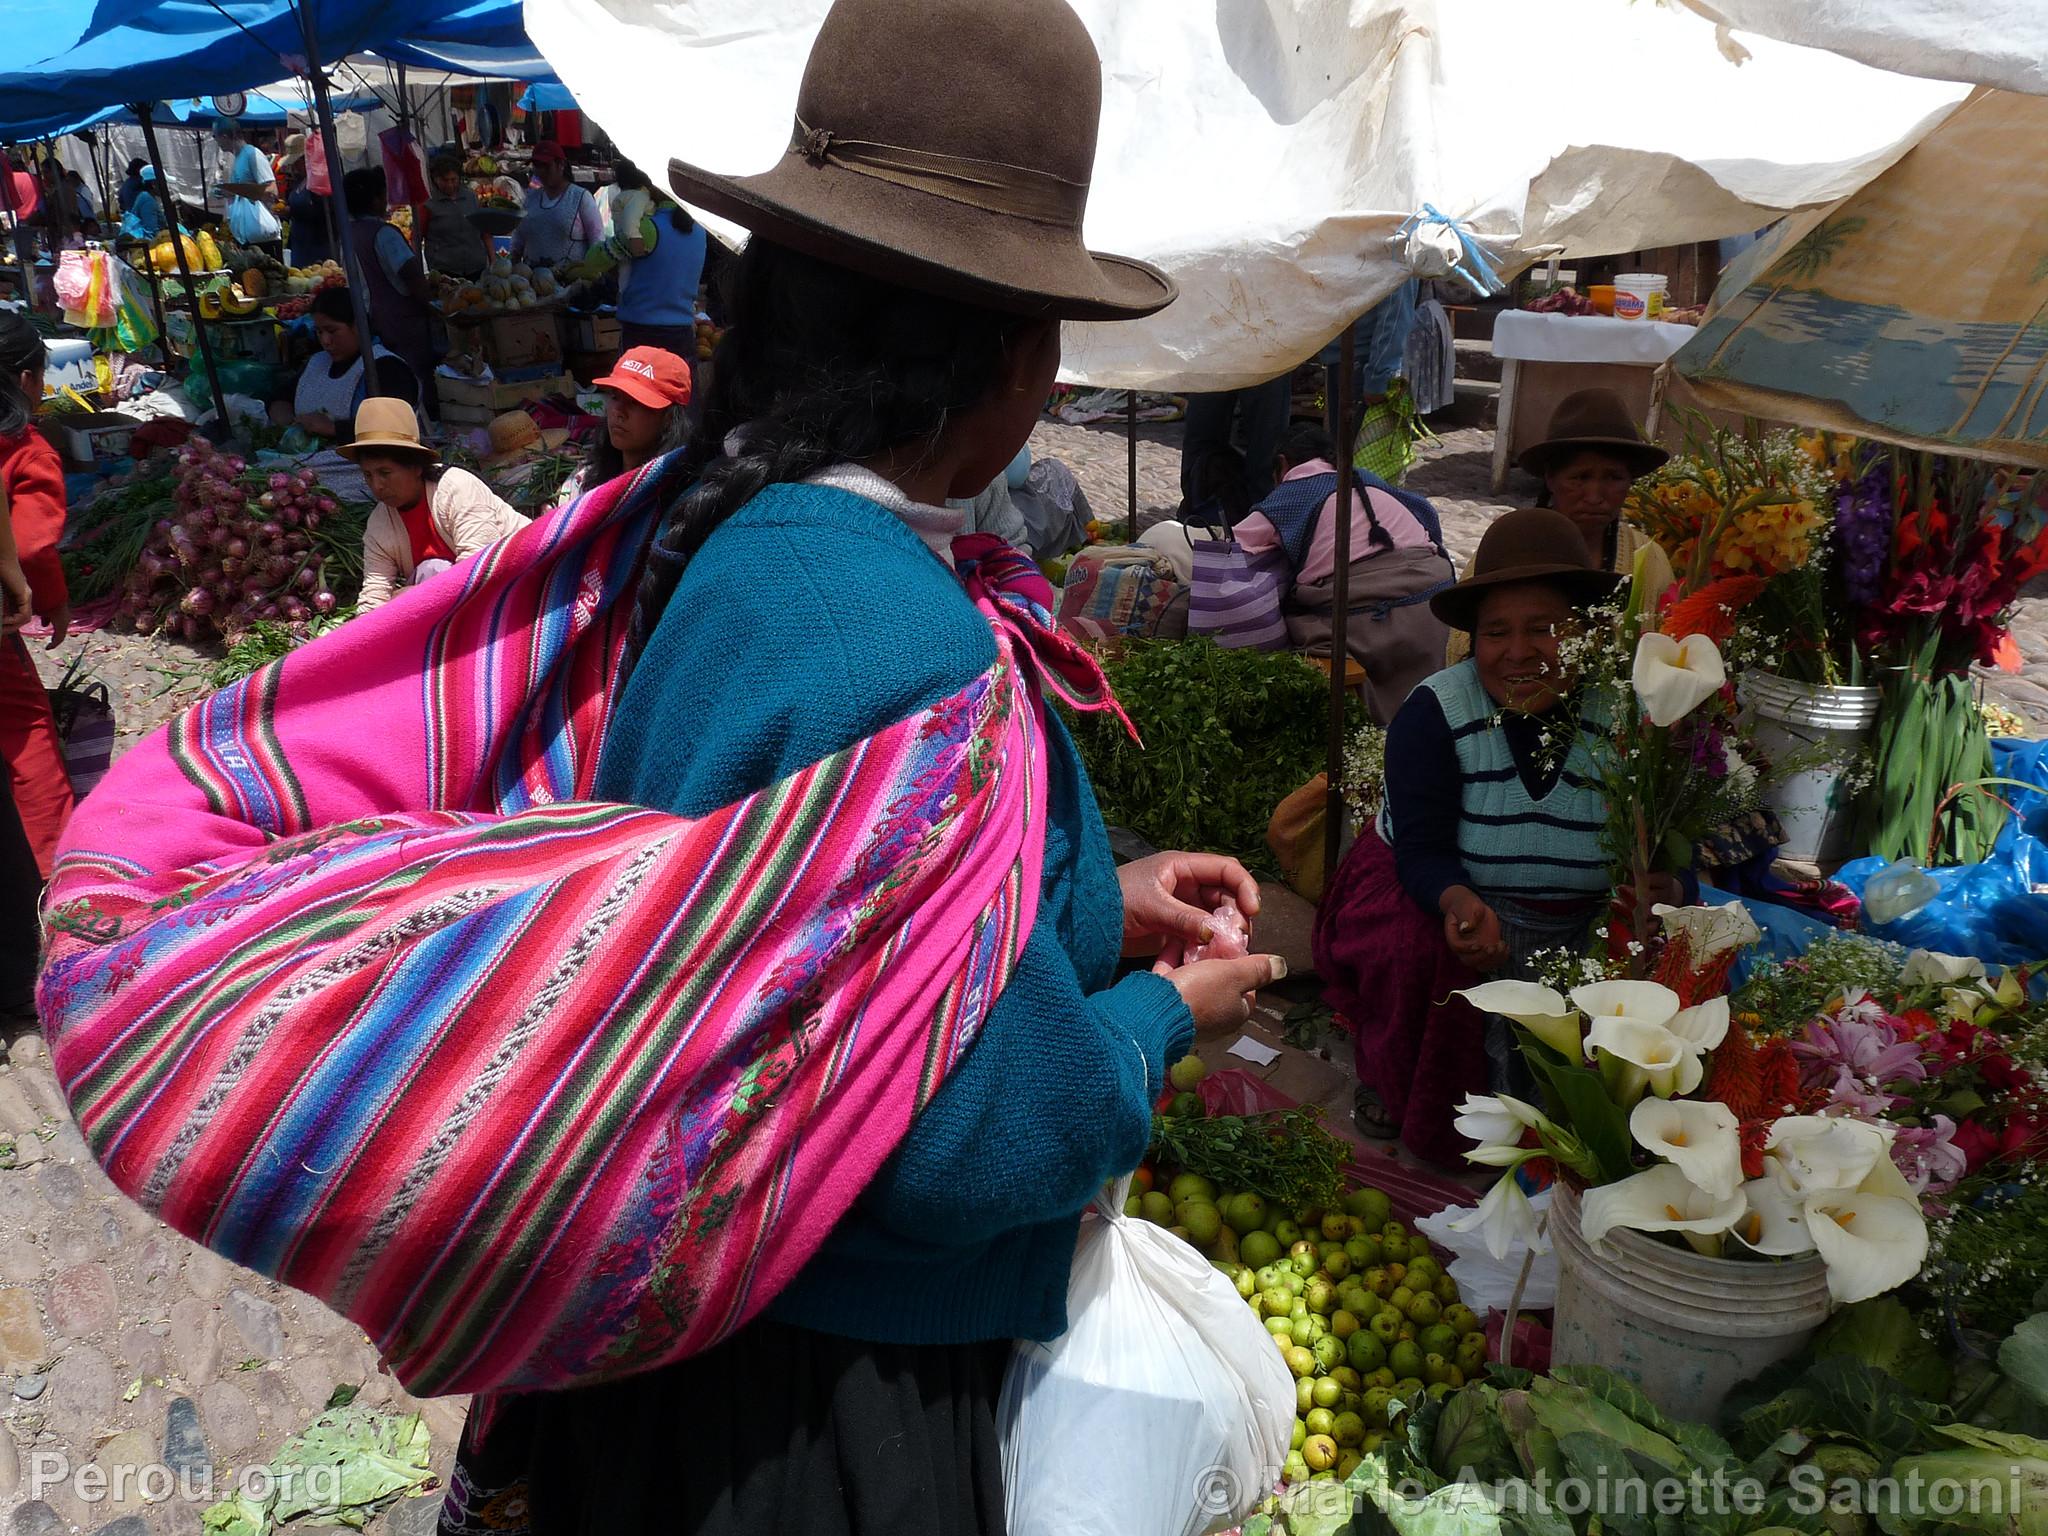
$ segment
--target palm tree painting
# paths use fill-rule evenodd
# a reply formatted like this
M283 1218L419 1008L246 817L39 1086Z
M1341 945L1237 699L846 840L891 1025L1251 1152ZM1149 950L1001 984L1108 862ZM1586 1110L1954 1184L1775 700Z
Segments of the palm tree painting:
M2016 326L2011 339L2000 356L1985 369L1975 389L1950 431L1961 434L1992 383L2019 345L2042 321L2044 312L2048 312L2048 295L2026 319ZM2048 351L2044 351L2043 359L2037 361L2016 393L2013 404L1990 435L2002 438L2011 432L2022 405L2026 405L2041 383L2044 370L2048 365ZM2048 257L2042 257L2030 274L2030 283L2037 286L2048 280ZM2016 435L2030 435L2035 407L2029 407Z
M1758 313L1770 305L1791 282L1811 283L1831 264L1846 243L1866 227L1868 221L1860 216L1848 216L1825 221L1808 232L1771 265L1775 279L1770 289L1724 336L1705 367L1713 369L1739 331Z

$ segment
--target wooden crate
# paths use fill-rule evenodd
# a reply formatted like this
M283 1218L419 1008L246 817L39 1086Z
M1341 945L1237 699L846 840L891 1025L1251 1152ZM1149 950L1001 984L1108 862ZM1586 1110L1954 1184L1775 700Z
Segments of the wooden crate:
M550 373L535 378L512 380L496 380L488 384L440 377L436 381L441 418L445 423L463 426L484 425L499 415L554 394L574 396L577 389L576 381L566 374Z
M571 317L574 323L574 349L584 353L615 352L621 347L622 334L620 323L615 316L591 314Z
M484 353L493 369L502 372L544 364L558 363L563 356L559 314L551 309L500 316L492 319L484 326Z

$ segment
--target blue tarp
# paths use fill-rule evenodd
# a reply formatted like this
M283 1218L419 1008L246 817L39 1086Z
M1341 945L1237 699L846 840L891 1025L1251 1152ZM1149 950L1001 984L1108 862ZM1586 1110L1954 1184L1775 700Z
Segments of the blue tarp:
M56 136L106 118L110 110L137 101L185 101L260 87L306 67L297 6L309 7L324 59L365 52L458 73L553 79L524 31L519 0L296 0L102 0L89 11L42 0L0 0L0 34L8 37L7 59L15 66L0 74L0 140L16 142Z
M516 103L521 109L530 112L578 110L578 104L568 88L559 84L536 83L528 86Z

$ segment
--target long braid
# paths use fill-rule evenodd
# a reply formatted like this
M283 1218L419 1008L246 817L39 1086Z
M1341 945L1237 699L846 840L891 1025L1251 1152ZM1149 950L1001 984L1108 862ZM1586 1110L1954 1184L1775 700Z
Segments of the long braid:
M867 460L909 444L934 442L951 414L982 401L1000 378L1011 336L1028 322L867 278L755 237L731 271L731 325L715 352L702 418L672 483L681 488L652 539L638 596L626 663L630 670L651 640L691 558L726 519L769 486L802 481L835 463ZM726 444L737 431L736 454Z

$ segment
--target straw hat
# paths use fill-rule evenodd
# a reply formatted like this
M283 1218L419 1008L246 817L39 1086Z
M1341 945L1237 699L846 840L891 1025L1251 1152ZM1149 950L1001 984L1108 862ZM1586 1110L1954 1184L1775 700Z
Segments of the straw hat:
M424 444L420 437L417 413L412 405L396 397L369 397L356 413L352 442L336 447L336 453L354 462L366 447L389 452L411 453L429 460L438 458L438 451Z
M1566 515L1550 509L1527 508L1505 512L1487 528L1466 576L1431 599L1431 612L1454 630L1474 631L1479 602L1488 589L1537 580L1563 589L1576 607L1612 593L1621 578L1594 565L1577 526Z
M498 465L536 449L552 452L566 442L571 433L566 429L541 429L532 415L524 410L516 410L494 418L488 428L493 452L484 460L487 465Z
M285 138L282 159L286 165L295 164L305 159L306 145L306 135L301 132L293 132Z
M1081 233L1095 154L1101 91L1099 56L1083 23L1063 0L835 0L808 57L789 146L775 165L759 175L734 178L674 159L668 173L677 196L789 247L886 281L1000 310L1073 319L1131 319L1162 310L1176 296L1173 281L1148 263L1088 252Z
M1555 464L1580 449L1608 453L1627 464L1637 479L1663 465L1671 457L1667 451L1645 441L1633 415L1619 394L1608 388L1592 388L1570 394L1554 409L1546 438L1524 451L1518 462L1523 469L1540 478Z

